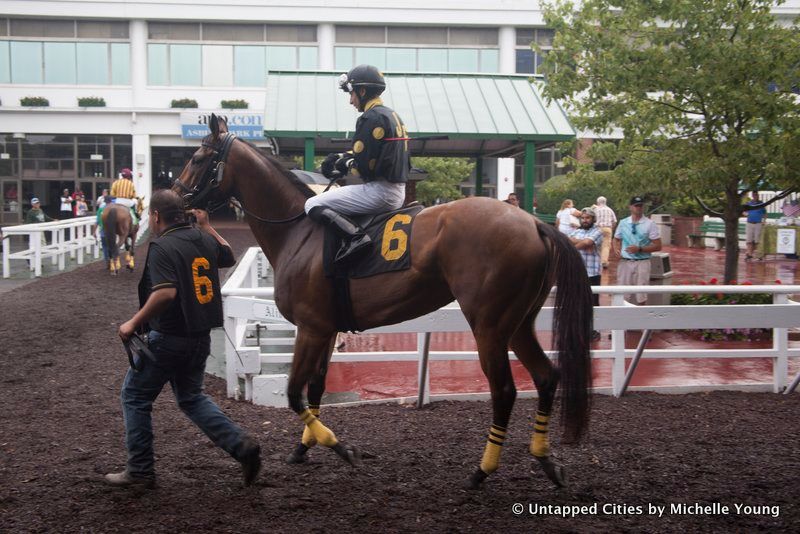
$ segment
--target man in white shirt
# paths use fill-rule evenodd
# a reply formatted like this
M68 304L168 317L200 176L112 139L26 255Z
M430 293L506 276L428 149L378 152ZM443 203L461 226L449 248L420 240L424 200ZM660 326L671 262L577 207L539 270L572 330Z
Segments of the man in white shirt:
M655 223L644 215L644 201L642 197L636 196L631 199L629 208L632 215L622 220L618 224L614 237L614 255L620 257L617 273L617 285L649 285L650 271L651 264L650 259L652 253L661 250L662 246L659 230ZM640 305L646 303L647 293L638 293L634 295L625 295L628 302Z

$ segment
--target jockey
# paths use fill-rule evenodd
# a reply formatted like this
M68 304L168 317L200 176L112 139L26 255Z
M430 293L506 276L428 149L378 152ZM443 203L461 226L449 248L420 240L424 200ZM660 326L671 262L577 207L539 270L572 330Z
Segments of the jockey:
M133 217L133 225L138 224L138 217L135 210L137 204L135 187L132 180L132 171L128 168L123 168L120 172L120 178L114 181L111 188L111 196L115 198L115 203L124 205L131 208L131 213Z
M348 152L329 154L322 164L322 173L330 179L337 172L343 176L349 173L363 179L364 183L331 190L308 199L304 209L312 221L328 225L341 237L348 241L337 253L335 263L351 257L370 243L370 237L347 216L362 214L375 214L400 208L404 202L409 170L408 136L404 124L396 112L385 106L380 98L386 87L384 77L376 67L369 65L359 65L340 77L338 86L350 96L350 104L363 113L357 121L352 148Z

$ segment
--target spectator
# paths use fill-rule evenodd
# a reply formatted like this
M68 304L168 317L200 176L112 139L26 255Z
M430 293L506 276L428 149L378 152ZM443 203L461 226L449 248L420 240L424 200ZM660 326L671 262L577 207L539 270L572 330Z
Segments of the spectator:
M649 284L650 272L651 265L649 261L652 253L661 250L662 246L659 230L655 223L644 215L644 199L639 196L635 196L631 199L629 208L632 215L621 220L618 225L614 237L614 254L621 257L617 271L617 284L622 285L634 285L643 286ZM626 301L636 304L645 304L647 297L647 293L638 293L634 295L626 295Z
M81 193L77 200L75 204L75 215L78 217L82 217L87 215L88 211L88 206L85 199L84 195Z
M519 207L519 200L516 194L517 193L509 193L507 199L503 201L514 206Z
M603 237L602 246L600 252L601 264L603 269L608 268L609 256L612 243L613 229L617 221L617 218L613 210L607 206L607 199L603 195L597 198L595 210L596 216L596 224L600 230Z
M753 258L755 249L760 240L763 224L767 213L765 208L760 203L758 191L753 191L751 195L751 199L745 206L754 206L754 208L747 210L746 235L746 251L745 260L747 261Z
M584 263L591 286L601 286L601 264L599 251L604 239L601 229L595 224L596 218L595 210L587 207L581 210L580 223L580 227L571 232L568 237L578 250ZM599 295L594 293L592 297L594 306L599 306ZM592 339L596 340L600 338L600 333L595 330L592 334Z
M25 224L31 224L47 222L55 220L47 215L41 208L40 201L36 196L31 199L31 209L26 214L24 221Z
M581 212L575 209L573 201L570 199L565 199L562 203L561 208L556 215L559 230L568 236L572 231L580 226L580 222L578 218L581 214Z
M62 194L60 198L60 219L68 219L72 218L73 214L73 210L72 205L73 200L69 192L69 189L64 189Z
M109 189L106 188L102 190L102 193L96 200L94 208L95 208L95 211L99 210L99 209L106 204L105 199L109 194Z

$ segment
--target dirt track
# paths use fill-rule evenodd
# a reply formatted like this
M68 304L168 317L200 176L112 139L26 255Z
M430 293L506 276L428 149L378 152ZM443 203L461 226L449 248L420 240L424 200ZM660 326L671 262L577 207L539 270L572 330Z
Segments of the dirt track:
M672 396L636 394L620 399L596 397L590 438L578 445L561 444L557 430L553 438L556 455L568 466L572 486L556 492L527 454L534 401L517 402L500 469L477 493L460 489L479 461L492 414L488 403L437 403L424 410L395 405L323 409L322 417L338 436L379 456L354 471L327 450L312 450L310 464L290 467L282 461L300 437L301 426L289 409L268 409L226 399L223 380L208 377L208 390L226 412L261 441L264 452L264 473L254 488L241 489L238 465L210 443L178 410L169 391L163 392L154 410L159 489L139 494L105 487L101 475L124 467L123 429L118 394L127 364L115 327L133 313L139 272L111 279L99 262L75 271L41 280L0 296L0 511L0 532L50 531L136 532L481 531L492 529L518 531L642 532L715 531L800 531L800 396L726 392ZM531 507L585 506L583 513L571 518L529 513ZM247 231L222 232L240 253L253 242ZM678 513L670 506L719 504L709 513ZM650 513L649 505L667 507L663 517ZM512 513L514 503L525 505L522 516ZM754 507L749 513L735 509L736 504Z

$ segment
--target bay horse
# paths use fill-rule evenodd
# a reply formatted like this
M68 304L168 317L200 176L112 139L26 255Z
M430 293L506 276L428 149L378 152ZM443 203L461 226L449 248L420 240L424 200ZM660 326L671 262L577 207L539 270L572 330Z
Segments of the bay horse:
M108 254L108 265L111 275L117 275L122 268L119 256L120 239L126 250L126 267L129 271L133 271L135 265L134 256L134 249L138 225L134 225L130 210L127 206L119 204L108 204L103 210L101 217L103 224L104 237Z
M566 440L577 440L588 426L591 382L590 340L592 329L591 290L583 263L573 244L557 230L515 206L488 198L469 198L425 209L415 217L410 233L411 269L351 280L350 290L355 321L363 330L420 317L457 299L475 337L482 369L490 386L493 418L481 462L465 486L476 490L487 476L497 469L516 393L508 355L509 346L532 377L539 395L530 451L556 486L565 485L564 468L550 458L548 425L557 388L561 384L562 418ZM215 209L234 197L241 202L252 232L274 269L275 302L282 315L298 327L287 391L289 405L305 425L300 443L287 460L296 463L305 461L308 449L316 444L329 447L354 467L362 461L358 448L343 443L318 418L328 365L337 333L332 286L323 271L323 227L305 217L304 202L315 193L272 158L259 152L256 147L230 134L224 121L212 114L210 132L185 167L172 189L183 194L187 208ZM553 335L558 357L558 368L551 363L537 340L533 322L555 282L557 286ZM303 389L307 388L308 407L303 402Z

